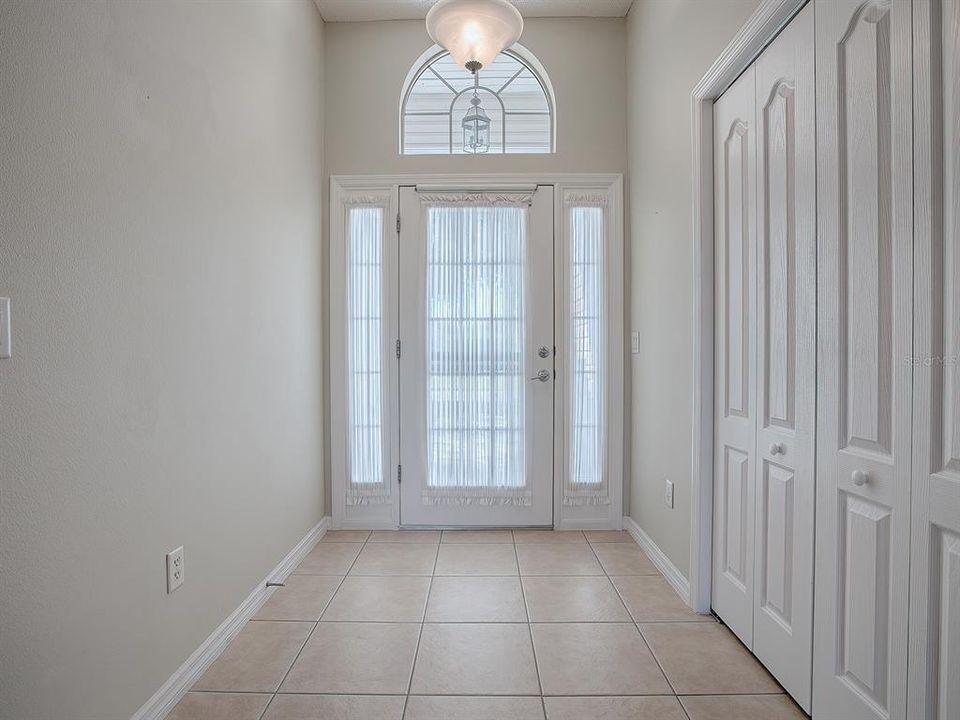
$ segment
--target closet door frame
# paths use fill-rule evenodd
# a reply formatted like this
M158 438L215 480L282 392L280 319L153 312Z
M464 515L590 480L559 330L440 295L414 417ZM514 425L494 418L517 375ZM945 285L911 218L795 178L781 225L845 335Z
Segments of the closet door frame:
M711 609L712 587L714 461L714 409L715 377L714 344L715 316L714 147L713 104L806 4L808 0L763 0L691 92L693 203L694 307L691 485L689 586L684 599L697 613L708 614Z

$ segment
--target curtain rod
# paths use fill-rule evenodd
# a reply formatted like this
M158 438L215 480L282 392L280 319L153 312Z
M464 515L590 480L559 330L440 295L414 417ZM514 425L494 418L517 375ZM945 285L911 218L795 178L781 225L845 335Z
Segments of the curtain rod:
M539 186L537 185L513 185L509 184L493 186L487 185L476 186L450 185L424 185L418 184L416 187L416 192L442 193L447 192L481 193L488 192L499 192L503 193L518 192L535 192Z

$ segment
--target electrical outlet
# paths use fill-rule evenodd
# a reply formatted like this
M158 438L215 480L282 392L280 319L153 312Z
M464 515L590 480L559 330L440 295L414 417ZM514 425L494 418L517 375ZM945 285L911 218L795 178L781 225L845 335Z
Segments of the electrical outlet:
M166 554L167 582L167 593L171 593L182 585L184 581L184 551L182 546Z
M10 302L9 298L0 298L0 358L4 359L10 358L12 354L11 341Z
M667 507L671 509L674 507L674 482L667 480L665 482L665 493L664 500Z

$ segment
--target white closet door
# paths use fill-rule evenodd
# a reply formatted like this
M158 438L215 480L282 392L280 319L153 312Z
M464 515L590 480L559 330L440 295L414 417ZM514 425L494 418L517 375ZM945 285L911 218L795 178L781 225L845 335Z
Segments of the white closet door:
M814 675L814 715L824 719L904 718L906 714L907 639L911 444L911 365L903 360L912 353L912 171L911 6L909 0L818 0L816 6L818 161L818 361L817 510Z
M753 652L806 711L810 710L812 647L815 453L816 315L816 201L814 39L813 6L808 4L756 61L756 101L758 172L757 415L755 557L753 621Z
M747 646L752 646L754 579L754 554L756 403L756 160L755 71L752 65L714 104L715 242L715 310L715 425L713 563L712 608Z
M912 552L910 594L909 719L942 720L960 717L960 366L960 162L960 0L916 0L914 8L915 68L915 254L914 429Z

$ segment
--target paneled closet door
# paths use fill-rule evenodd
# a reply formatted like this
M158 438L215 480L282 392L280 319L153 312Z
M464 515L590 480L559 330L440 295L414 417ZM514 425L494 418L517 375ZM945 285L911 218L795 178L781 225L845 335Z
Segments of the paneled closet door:
M757 416L755 558L753 610L753 651L806 711L810 710L812 647L815 468L816 300L816 214L814 24L813 6L809 5L800 12L756 61L756 100L758 171Z
M756 207L756 160L755 69L752 65L714 104L715 270L715 423L713 561L712 608L749 648L753 642L755 476L757 416L756 385Z
M816 0L818 216L818 367L817 510L814 675L814 716L850 720L906 717L907 629L910 507L912 367L903 360L912 354L912 112L911 3L907 0Z
M914 395L913 504L911 550L909 688L909 719L938 720L960 717L960 492L960 298L960 0L914 0L915 199L915 234Z

